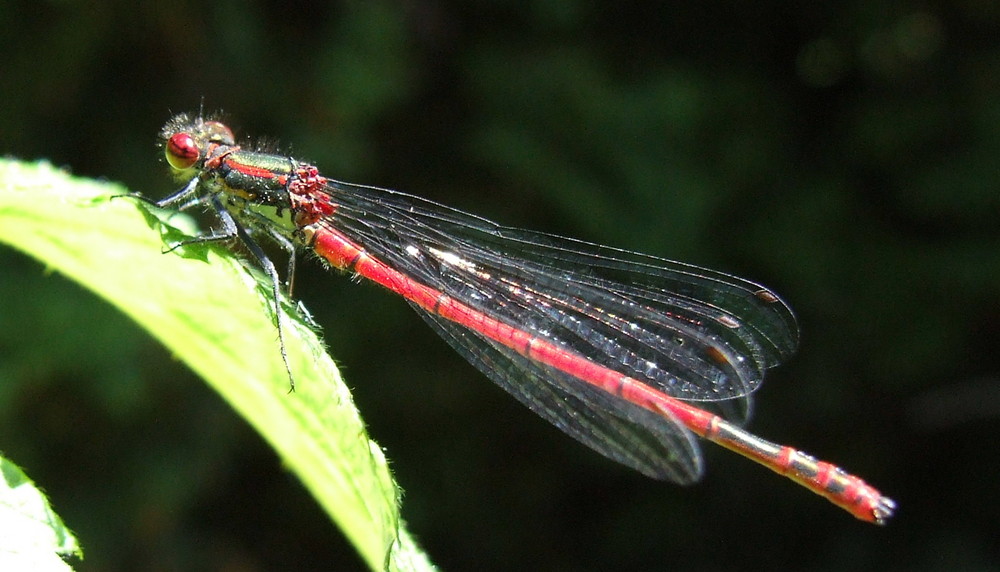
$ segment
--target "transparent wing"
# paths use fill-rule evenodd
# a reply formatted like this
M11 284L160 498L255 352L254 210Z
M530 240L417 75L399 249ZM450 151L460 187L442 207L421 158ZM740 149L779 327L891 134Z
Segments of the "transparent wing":
M701 477L703 470L700 448L690 432L671 419L665 418L586 384L554 368L539 364L498 343L489 340L475 332L414 305L416 310L446 341L472 364L534 412L574 438L607 457L653 478L684 484L693 483Z
M678 399L704 402L728 418L741 422L750 410L749 394L759 386L765 370L781 362L796 349L798 332L793 313L778 297L758 284L718 272L653 257L546 234L510 228L420 198L388 190L333 182L328 189L337 211L324 222L412 281L434 288L472 308ZM700 456L688 431L669 418L656 415L561 371L536 362L482 336L466 325L455 323L415 306L427 321L470 362L531 409L577 439L605 455L649 475L687 483L700 475Z

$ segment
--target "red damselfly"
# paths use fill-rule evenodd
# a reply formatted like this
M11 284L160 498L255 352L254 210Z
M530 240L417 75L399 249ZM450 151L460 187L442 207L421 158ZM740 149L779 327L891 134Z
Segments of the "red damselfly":
M355 273L400 295L452 346L483 373L539 415L598 452L651 477L686 484L700 479L703 459L695 436L717 443L794 480L862 520L882 524L893 514L895 503L857 477L795 449L770 443L740 428L749 411L750 394L760 386L765 370L781 363L797 348L799 330L790 308L769 289L734 276L676 262L556 236L505 227L427 200L390 190L335 181L322 176L314 165L285 156L240 147L227 125L200 116L176 115L161 131L167 160L185 187L154 205L177 210L206 206L221 222L221 230L187 240L183 244L239 239L268 274L273 292L281 350L289 375L279 310L280 279L276 268L256 240L268 236L289 253L291 279L297 249L307 248L336 268Z

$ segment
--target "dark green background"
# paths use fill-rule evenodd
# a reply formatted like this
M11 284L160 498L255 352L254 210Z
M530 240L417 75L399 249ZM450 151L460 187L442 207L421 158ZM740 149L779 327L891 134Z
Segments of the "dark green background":
M173 111L222 108L241 133L275 138L277 149L317 163L327 176L406 190L498 220L709 266L763 282L781 293L799 313L803 343L796 358L772 373L757 397L753 431L840 463L900 501L898 517L884 529L862 524L777 476L708 444L705 482L689 488L654 482L591 453L521 407L461 360L394 296L311 266L298 276L298 295L314 313L376 439L385 447L404 492L403 515L434 561L449 569L902 569L999 569L1000 373L1000 4L993 2L646 2L409 0L393 2L0 2L0 152L26 159L46 158L78 174L114 180L154 197L174 190L154 143L157 131ZM154 341L97 298L11 250L2 250L0 277L0 447L45 488L88 552L80 570L260 570L361 567L353 550L279 461L231 410Z

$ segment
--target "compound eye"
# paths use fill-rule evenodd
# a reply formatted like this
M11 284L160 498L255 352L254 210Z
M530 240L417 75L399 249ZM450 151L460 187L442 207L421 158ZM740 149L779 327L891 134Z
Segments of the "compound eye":
M189 133L181 132L173 135L169 138L165 146L165 156L167 161L174 169L183 171L192 167L200 159L200 151L194 138Z
M222 123L217 121L205 121L203 127L205 134L210 141L227 145L235 145L235 138L233 133L229 127Z

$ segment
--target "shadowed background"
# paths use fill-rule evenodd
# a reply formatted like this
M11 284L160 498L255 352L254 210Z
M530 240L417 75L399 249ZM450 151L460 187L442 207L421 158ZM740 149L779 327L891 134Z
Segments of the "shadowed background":
M274 149L316 163L328 177L409 191L508 224L563 234L715 268L767 284L788 300L800 317L803 345L789 364L772 371L756 399L751 431L829 459L860 475L900 503L898 517L884 530L865 525L765 470L708 444L705 481L689 489L652 481L593 454L520 406L462 360L395 296L305 263L297 278L297 295L315 315L375 438L385 449L404 493L402 514L433 560L447 569L997 569L1000 565L997 432L1000 428L1000 176L1000 7L990 2L699 3L476 0L399 2L0 3L0 153L25 159L45 158L81 175L116 180L153 198L175 190L155 142L156 132L173 112L222 109L239 135L269 137ZM39 482L87 550L79 570L272 569L360 568L354 550L258 437L219 399L147 335L99 299L5 248L0 258L0 448Z

